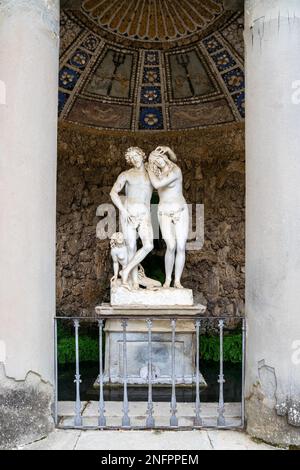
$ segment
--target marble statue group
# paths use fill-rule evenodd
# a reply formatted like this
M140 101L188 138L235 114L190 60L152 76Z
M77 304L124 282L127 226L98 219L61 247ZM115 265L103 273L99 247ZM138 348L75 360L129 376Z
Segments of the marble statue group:
M139 147L129 147L125 153L125 158L130 168L119 175L110 192L111 199L119 212L120 230L110 236L111 255L113 263L113 277L111 278L110 303L104 302L96 308L96 313L107 317L105 324L105 335L106 360L104 381L116 384L124 384L124 369L123 360L117 360L125 354L129 372L126 381L132 385L143 385L148 382L150 373L154 385L169 385L175 382L184 385L195 383L196 374L195 365L196 337L195 322L184 316L199 315L205 313L206 307L194 302L192 289L185 288L180 284L185 261L185 252L189 226L189 213L182 189L182 172L178 165L175 153L167 146L159 146L147 156ZM158 281L147 277L142 265L143 260L153 249L154 230L152 224L151 202L153 191L157 191L159 198L157 213L161 233L166 245L165 256L165 279L163 285ZM149 353L149 332L152 327L156 330L152 340L151 353ZM172 322L157 317L172 314ZM206 386L205 380L200 372L200 386ZM133 320L121 322L115 315ZM177 347L175 352L175 327L176 329L176 341L184 347ZM123 352L127 337L130 346ZM138 315L147 315L147 322ZM176 315L182 318L173 322ZM172 365L176 357L176 366ZM148 359L151 355L151 367ZM152 324L151 315L155 318ZM173 378L170 373L173 369ZM172 343L174 347L172 354Z
M119 211L120 218L121 232L114 233L111 238L111 254L113 261L114 274L111 281L112 287L120 286L130 290L137 290L142 287L154 290L163 287L167 289L171 288L172 274L174 270L174 288L182 289L181 278L185 262L185 249L188 236L189 222L189 214L187 205L182 192L182 172L176 163L177 159L175 154L168 146L160 146L151 152L148 159L143 151L137 147L130 147L125 154L126 161L132 167L119 175L110 193L111 199ZM150 207L153 189L157 190L159 196L158 217L161 233L166 244L165 263L165 281L162 287L158 281L151 279L146 276L141 263L144 259L153 249L153 231ZM141 248L137 249L137 238L141 239ZM125 197L120 194L125 190Z

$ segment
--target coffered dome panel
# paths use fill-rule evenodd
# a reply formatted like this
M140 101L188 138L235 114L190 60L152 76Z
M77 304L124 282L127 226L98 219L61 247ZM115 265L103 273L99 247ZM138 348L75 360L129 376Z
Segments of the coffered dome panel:
M188 44L199 39L216 23L224 21L228 16L228 12L224 11L222 0L83 0L81 12L86 16L110 38L118 42L127 41L141 42L153 47L154 45L165 48L173 47L182 44Z
M61 50L59 84L59 111L61 120L96 128L130 131L154 131L192 129L244 120L243 21L243 13L224 11L223 2L216 0L82 0L79 9L61 11Z

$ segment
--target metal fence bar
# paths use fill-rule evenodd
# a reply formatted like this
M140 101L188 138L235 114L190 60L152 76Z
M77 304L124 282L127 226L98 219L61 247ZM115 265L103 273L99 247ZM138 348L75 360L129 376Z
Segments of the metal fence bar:
M180 315L176 315L172 313L155 315L156 314L134 314L134 309L130 315L130 320L134 320L151 318L153 320L160 320L165 319L172 320L170 319L189 320L193 320L197 319L209 321L210 320L231 320L234 318L230 316L223 316L221 317L215 316L211 318L206 316L195 314L190 315L188 314ZM84 317L78 316L66 317L58 316L54 317L58 320L68 321L77 319L81 321L82 324L86 322L97 322L100 318L104 320L109 319L124 320L124 314L109 314L101 313L101 315L97 315L90 317ZM240 319L241 320L245 317L239 316L235 316L234 319L236 320Z
M98 423L99 427L106 427L105 408L104 398L103 381L103 360L102 355L103 349L102 345L103 325L103 320L98 320L99 334L99 414Z
M55 317L54 322L54 381L55 385L54 396L54 422L56 426L58 423L58 365L57 344L57 320Z
M241 426L243 426L244 428L245 422L245 362L246 346L245 341L246 343L246 322L244 318L243 317L242 324L242 377L241 398Z
M220 350L220 367L218 383L219 383L219 399L218 414L217 425L222 427L226 425L224 414L224 399L223 384L225 383L223 371L223 336L224 320L220 320L218 325L219 327Z
M147 319L148 333L148 402L146 414L147 414L146 425L147 428L151 428L155 426L155 421L153 415L153 411L152 388L152 335L152 321L151 319Z
M121 322L123 329L123 409L122 426L125 427L130 427L129 408L128 398L127 383L127 341L126 336L127 320L125 319Z
M176 396L176 381L175 360L175 346L176 324L176 320L172 318L171 322L172 330L172 343L171 347L172 353L172 388L171 405L171 409L170 426L175 427L179 426L178 425L178 419L176 416L177 409Z
M54 379L55 387L54 418L57 426L64 429L80 428L85 429L118 429L120 426L107 426L105 412L104 389L104 370L102 353L104 321L106 317L101 315L97 317L54 317L54 337L55 375ZM148 332L148 398L145 424L131 426L131 420L129 416L127 353L127 333L128 319L121 315L113 317L121 321L123 332L123 406L122 427L129 429L147 429L155 427L157 429L169 429L170 427L178 429L189 429L203 426L203 419L201 415L200 370L200 334L203 322L208 320L215 321L216 317L212 319L198 315L193 317L196 329L196 350L195 361L196 365L195 378L196 389L194 422L192 426L178 426L176 387L177 380L176 373L176 319L186 319L187 316L176 316L169 314L163 317L171 321L171 378L172 390L170 408L171 415L168 425L157 425L154 418L153 391L153 321L162 319L162 315L150 315L142 318L147 322ZM98 425L83 425L83 419L81 413L81 405L80 386L81 382L80 367L79 334L79 327L91 321L99 327L99 405ZM58 394L58 383L59 377L58 372L58 349L59 345L57 336L58 320L72 321L75 331L75 348L76 370L74 382L76 385L74 425L59 425ZM246 320L242 317L238 317L242 323L242 350L241 415L241 424L233 424L225 420L224 385L224 334L225 320L232 317L224 317L218 319L220 354L218 384L219 382L219 390L217 423L204 425L209 428L226 428L231 429L243 427L245 422L245 405L244 401L245 379L245 354L246 332ZM141 316L133 317L137 319L142 319Z
M76 391L75 412L74 423L75 427L82 426L81 408L80 391L80 385L81 381L80 377L79 360L79 336L78 332L80 325L79 321L77 318L75 321L74 319L75 337L75 344L76 366L76 370L74 383L76 384Z
M200 379L199 367L200 357L200 330L201 320L196 320L195 325L196 323L196 393L195 410L195 414L194 425L197 426L202 426L202 419L200 413L201 413L200 392L200 383L199 385Z

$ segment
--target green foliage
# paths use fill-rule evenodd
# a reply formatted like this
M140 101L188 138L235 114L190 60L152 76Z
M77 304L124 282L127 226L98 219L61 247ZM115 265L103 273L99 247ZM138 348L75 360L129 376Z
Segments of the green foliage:
M97 362L99 357L98 346L98 340L85 335L79 336L79 349L80 361L93 361ZM75 337L61 337L58 342L58 361L60 364L73 363L75 362Z
M71 337L71 333L69 332L65 326L64 327L60 321L58 321L57 324L57 339L59 342L61 338L67 337Z
M238 363L242 361L242 333L235 333L233 334L225 335L223 343L223 354L225 362ZM219 336L215 335L207 335L203 336L200 336L200 356L203 360L212 361L219 361L220 348L219 341Z
M57 348L58 360L59 364L75 363L75 343L74 330L71 323L67 324L66 323L58 322L57 327ZM96 330L96 334L90 334L87 332L83 333L82 331L79 337L79 349L80 361L93 361L98 362L99 357L98 344L98 336Z
M69 329L58 324L57 334L58 340L57 353L58 351L58 361L60 364L75 363L75 340L73 331L71 327ZM223 346L224 362L238 363L242 361L242 333L231 333L224 336ZM81 334L79 337L79 347L80 361L98 362L99 357L98 344L98 338L87 334ZM202 360L209 361L219 361L219 335L200 335L200 356Z

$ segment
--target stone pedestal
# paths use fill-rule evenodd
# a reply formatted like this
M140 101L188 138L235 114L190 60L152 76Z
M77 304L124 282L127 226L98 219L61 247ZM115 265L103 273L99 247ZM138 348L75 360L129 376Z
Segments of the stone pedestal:
M131 291L121 286L111 289L111 305L114 306L141 306L145 307L150 306L158 307L163 306L193 306L193 294L191 289L178 289L172 288L166 289L160 288L156 290L140 289Z
M202 305L190 306L150 306L146 307L138 306L112 306L108 304L104 304L96 308L96 314L107 317L105 325L105 374L104 381L109 384L123 384L123 330L120 319L113 318L121 316L128 319L126 331L127 353L127 367L128 385L138 385L142 386L148 384L148 327L146 321L149 315L163 318L153 319L152 330L152 377L154 385L171 385L172 381L171 372L172 343L170 319L165 316L182 317L176 321L175 357L175 365L176 384L184 386L192 385L195 381L195 372L196 341L195 324L192 316L204 313L206 308ZM200 374L200 386L207 386L204 377ZM187 319L181 319L186 314Z

